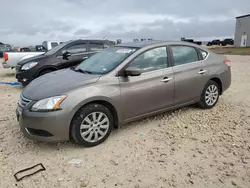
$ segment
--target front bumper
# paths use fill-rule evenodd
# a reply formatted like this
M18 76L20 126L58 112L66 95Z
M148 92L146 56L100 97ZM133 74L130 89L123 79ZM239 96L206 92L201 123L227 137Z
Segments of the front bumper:
M31 69L24 71L22 71L20 66L17 66L16 69L16 78L18 81L19 82L23 84L23 85L27 85L29 83L34 79L32 70Z
M32 112L28 110L24 110L19 105L16 110L17 120L18 118L20 128L26 138L33 140L39 141L50 142L56 142L69 140L69 136L70 122L68 118L68 114L62 110L61 111L49 112Z

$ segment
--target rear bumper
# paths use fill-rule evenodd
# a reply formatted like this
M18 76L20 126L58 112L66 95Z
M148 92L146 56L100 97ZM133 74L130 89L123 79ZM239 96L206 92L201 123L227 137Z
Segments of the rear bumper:
M3 68L11 68L11 66L9 66L6 62L2 62Z
M226 91L231 85L231 71L229 68L227 71L220 75L220 78L222 82L222 93Z

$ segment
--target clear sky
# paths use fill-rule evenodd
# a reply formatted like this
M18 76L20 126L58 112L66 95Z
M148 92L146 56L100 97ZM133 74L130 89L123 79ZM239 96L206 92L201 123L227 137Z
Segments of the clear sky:
M7 0L0 3L0 13L1 17L0 30L0 41L6 43L17 45L31 45L40 44L45 40L60 40L65 41L70 39L87 38L101 38L105 37L111 39L121 38L125 41L130 41L134 38L151 38L163 40L180 40L180 37L208 40L215 38L234 37L235 23L235 17L241 15L250 13L250 0L209 0L204 1L200 0L107 0L17 0Z

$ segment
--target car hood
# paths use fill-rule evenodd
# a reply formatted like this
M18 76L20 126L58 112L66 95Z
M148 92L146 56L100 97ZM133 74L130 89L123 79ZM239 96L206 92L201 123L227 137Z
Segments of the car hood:
M32 57L30 57L26 59L19 61L17 64L22 66L23 65L29 62L37 62L42 60L48 57L49 56L47 56L43 54L39 55L36 55Z
M95 75L80 73L70 69L64 69L58 71L52 72L37 78L30 83L23 89L22 94L25 98L33 100L38 100L54 96L56 96L64 94L69 91L77 88L82 86L97 82L100 77L100 75Z

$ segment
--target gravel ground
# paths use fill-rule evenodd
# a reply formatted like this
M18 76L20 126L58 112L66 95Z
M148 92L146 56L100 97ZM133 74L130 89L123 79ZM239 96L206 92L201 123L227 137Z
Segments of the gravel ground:
M6 188L21 187L71 187L110 188L115 187L128 188L195 187L199 188L208 187L245 187L250 188L250 69L250 56L227 56L233 61L232 68L233 78L231 88L224 93L216 107L210 110L201 110L191 106L167 113L151 118L129 124L118 130L114 131L106 142L94 148L81 148L68 142L56 144L35 143L24 138L19 130L14 111L20 92L20 88L6 85L0 85L1 110L0 115L0 172L0 187ZM16 183L13 176L15 172L34 165L38 163L43 163L47 170ZM0 68L0 81L15 81L13 70L5 70ZM72 159L81 159L81 163L77 165L67 163Z

